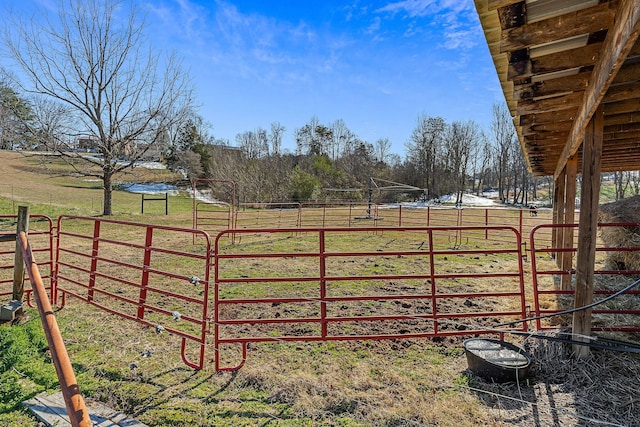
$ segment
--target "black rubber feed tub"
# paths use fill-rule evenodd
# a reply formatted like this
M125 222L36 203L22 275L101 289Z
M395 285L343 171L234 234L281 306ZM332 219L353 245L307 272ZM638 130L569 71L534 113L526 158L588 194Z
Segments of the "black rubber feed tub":
M523 380L528 374L530 363L530 359L523 349L513 344L496 339L478 338L473 338L464 341L464 347L469 369L478 376L493 382L506 382Z

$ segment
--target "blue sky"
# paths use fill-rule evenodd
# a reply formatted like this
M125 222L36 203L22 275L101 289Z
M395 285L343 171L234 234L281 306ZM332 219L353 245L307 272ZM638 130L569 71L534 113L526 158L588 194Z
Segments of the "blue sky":
M343 119L349 129L362 139L372 143L381 138L390 138L393 153L402 154L419 115L441 116L448 122L459 120L474 120L484 129L489 130L492 104L504 100L472 0L339 1L329 0L126 0L136 2L147 14L147 33L151 44L157 49L177 51L191 75L196 88L200 114L212 125L214 137L228 139L234 145L236 134L261 127L269 131L271 123L277 121L286 128L282 147L292 151L294 130L303 126L315 115L322 124L329 125L338 119ZM1 0L15 7L22 3L50 3L50 0Z

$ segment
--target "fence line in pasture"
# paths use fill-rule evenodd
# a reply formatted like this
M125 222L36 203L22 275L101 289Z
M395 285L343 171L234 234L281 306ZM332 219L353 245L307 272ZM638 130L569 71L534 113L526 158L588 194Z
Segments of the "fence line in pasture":
M246 346L252 342L267 342L275 336L287 341L307 340L311 341L432 337L480 332L449 327L458 320L482 320L506 317L501 323L527 318L531 306L537 316L559 311L571 304L571 291L558 289L559 276L573 277L576 271L557 268L557 253L575 252L575 248L552 248L549 242L554 227L572 227L576 225L537 225L530 235L532 293L524 283L524 243L517 227L501 226L362 227L356 228L331 227L264 229L237 229L221 231L215 237L215 246L205 231L96 218L61 216L55 228L49 218L35 215L30 218L30 244L47 259L42 262L52 301L64 305L67 296L74 296L114 314L175 334L182 340L182 356L186 365L202 369L210 337L218 358L220 347ZM603 298L617 290L613 279L640 273L635 270L620 271L604 265L607 252L640 253L639 247L600 248L596 275L611 281L608 288L595 290L596 298ZM640 290L626 294L623 302L634 306L599 307L594 316L633 319L619 330L638 330L636 302ZM465 220L485 221L490 212L479 210ZM15 227L15 216L0 217L0 226ZM567 321L561 317L551 324L537 321L537 329L545 329ZM8 295L9 277L0 281L0 295ZM611 330L615 325L598 321L595 326ZM9 273L14 266L7 260L0 270ZM216 359L216 369L231 369L220 359ZM0 258L11 256L15 249L0 252ZM187 343L195 343L197 350L187 349ZM29 302L32 289L25 289ZM622 224L600 224L602 228ZM431 212L434 223L438 213Z

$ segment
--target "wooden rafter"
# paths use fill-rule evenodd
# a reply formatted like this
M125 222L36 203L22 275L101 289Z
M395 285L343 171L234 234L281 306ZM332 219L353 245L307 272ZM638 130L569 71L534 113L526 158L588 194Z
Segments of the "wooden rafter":
M598 5L567 14L505 30L502 34L500 52L509 52L572 37L576 34L583 34L592 33L606 29L613 23L615 12L610 3L603 3Z
M599 58L595 66L583 100L562 153L557 163L554 176L558 176L570 156L576 153L581 144L584 137L586 128L594 113L600 104L620 68L635 44L640 30L640 2L633 0L621 0L616 15L616 19L613 26L608 32Z
M500 8L508 6L519 3L524 3L524 1L522 0L489 0L488 3L488 8L491 10Z
M509 80L528 78L538 74L552 73L568 69L584 67L594 65L597 57L602 48L601 43L596 43L569 50L549 54L535 58L528 58L523 60L519 60L509 64L508 72L507 76Z
M527 16L533 8L523 1L474 0L510 113L514 118L517 134L531 172L538 176L555 174L571 134L585 112L584 106L593 95L595 87L600 84L600 98L597 103L603 105L605 117L604 152L602 170L621 170L622 161L610 153L624 153L627 170L640 170L640 151L635 139L638 135L630 132L636 124L640 126L640 37L633 42L634 36L622 29L635 21L633 9L639 1L605 0L576 2L552 1L536 9L545 15ZM612 58L619 61L614 68L607 70L603 63ZM625 130L610 131L608 126L626 126ZM609 79L605 87L600 83L604 76Z
M534 82L528 81L514 86L513 97L514 100L523 100L556 95L574 91L584 91L587 86L588 80L591 74L591 70L587 71L581 72L572 75L558 78L543 79Z

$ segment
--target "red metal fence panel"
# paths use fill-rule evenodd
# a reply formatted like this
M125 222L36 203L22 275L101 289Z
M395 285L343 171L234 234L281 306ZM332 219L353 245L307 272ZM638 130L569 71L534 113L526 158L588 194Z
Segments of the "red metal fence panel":
M53 242L54 236L53 223L51 219L44 215L29 215L28 236L33 254L41 254L39 264L40 274L43 280L43 283L50 296L52 294L52 288L53 254L54 246ZM16 247L16 240L5 242L0 242L0 298L4 300L7 295L10 299L13 292L14 270ZM16 234L16 227L17 215L0 215L0 232L6 234ZM25 293L27 297L27 303L32 307L31 298L32 290L29 281L29 277L25 275Z
M622 331L635 332L640 331L640 290L632 289L610 300L609 298L636 280L640 274L640 246L631 240L607 247L600 237L597 242L594 278L594 301L600 304L592 308L592 331ZM575 277L575 261L578 239L574 238L574 246L569 248L552 248L548 237L555 229L576 234L578 224L550 224L535 227L530 235L534 307L537 318L536 323L537 329L549 329L571 324L571 315L554 315L561 312L574 309ZM632 223L598 223L599 233L610 233L625 229L630 230L640 230L640 224ZM562 271L555 260L565 253L572 253L572 265ZM564 282L571 284L567 289L561 289L564 275ZM619 261L632 258L635 262L624 264Z
M551 223L551 209L532 210L527 208L474 207L456 208L448 206L420 206L401 204L367 204L362 202L304 203L242 203L237 210L230 206L218 206L210 204L194 202L194 228L209 232L212 235L226 229L256 229L326 227L366 228L377 227L423 227L446 226L469 227L510 226L516 228L522 236L527 235L536 225ZM527 251L527 241L523 240L525 255ZM551 236L545 236L550 244Z
M193 228L213 233L226 229L235 228L235 223L237 211L236 206L236 190L234 181L211 179L192 179L192 190L193 206L192 210L193 222Z
M517 321L526 317L521 238L517 230L511 227L435 227L389 228L374 227L370 228L324 228L229 230L217 235L214 246L214 336L216 370L236 370L245 362L248 343L283 341L370 340L496 333L496 326L514 330L526 331L526 325ZM240 235L241 244L229 245L228 233ZM234 349L238 352L223 360L221 354L222 347ZM464 240L458 237L464 232Z
M210 264L210 243L208 235L202 231L103 219L71 216L61 216L58 220L58 238L56 256L56 298L61 293L63 306L67 295L73 296L119 316L156 328L156 332L165 331L182 337L182 358L187 365L199 369L203 368L209 315L208 308ZM198 349L187 354L187 340L197 342Z
M296 228L300 227L300 222L301 204L297 203L245 203L240 205L239 209L236 216L236 228Z
M231 206L220 205L198 202L194 204L194 228L214 234L222 230L233 228L234 218L234 213Z
M316 227L233 229L218 233L213 247L205 231L65 215L58 219L57 234L50 218L32 214L29 225L29 240L33 251L43 253L40 266L49 282L51 300L63 304L68 294L117 315L182 337L182 357L187 366L203 369L207 345L213 346L216 370L236 370L245 362L249 343L294 341L369 340L436 337L526 331L528 312L523 269L523 244L520 231L529 227L520 213L518 226L489 226L491 210L470 212L449 210L446 214L457 213L458 222L485 221L477 226L455 226L381 227L379 221L369 221L370 227ZM638 323L640 290L632 289L621 295L615 295L640 275L640 248L631 236L628 245L597 243L594 300L603 303L592 309L594 330L639 331ZM530 235L533 300L537 330L570 323L568 315L555 315L573 307L573 289L559 290L559 282L571 284L575 268L559 269L556 258L565 253L576 254L576 238L572 248L552 248L551 237L558 228L576 234L577 224L534 226ZM5 242L7 249L0 252L0 295L11 295L15 242ZM601 233L640 229L640 224L598 224ZM344 214L345 207L325 206L315 207L330 222ZM17 216L0 216L0 231L14 232ZM398 224L412 218L411 214L398 208ZM437 222L441 212L429 211L428 221ZM391 217L386 211L373 207L372 215Z

